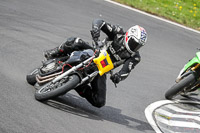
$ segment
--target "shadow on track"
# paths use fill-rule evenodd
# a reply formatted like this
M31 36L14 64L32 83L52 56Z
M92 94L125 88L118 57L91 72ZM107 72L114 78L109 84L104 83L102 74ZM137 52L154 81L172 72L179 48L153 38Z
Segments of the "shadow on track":
M149 130L153 130L151 126L146 122L133 118L132 117L121 114L121 110L119 109L108 106L104 106L103 108L96 108L92 106L88 105L88 102L82 98L72 94L68 93L68 94L59 97L45 102L44 103L50 106L63 111L86 118L96 120L104 121L104 120L112 122L123 125L129 128L135 129L141 131Z

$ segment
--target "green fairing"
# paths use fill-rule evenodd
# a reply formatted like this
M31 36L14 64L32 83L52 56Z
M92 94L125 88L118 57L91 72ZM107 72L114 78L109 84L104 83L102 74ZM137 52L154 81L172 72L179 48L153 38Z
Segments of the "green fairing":
M197 52L196 55L196 57L195 57L186 64L184 68L184 71L188 70L187 69L195 64L200 64L200 52Z

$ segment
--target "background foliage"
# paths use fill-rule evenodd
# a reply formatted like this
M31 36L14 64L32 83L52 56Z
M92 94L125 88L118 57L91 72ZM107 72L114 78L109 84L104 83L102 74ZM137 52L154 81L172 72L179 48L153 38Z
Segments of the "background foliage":
M163 17L167 19L171 20L189 27L193 28L197 30L200 30L200 0L114 0L114 1L131 6L132 7L142 10L149 13Z

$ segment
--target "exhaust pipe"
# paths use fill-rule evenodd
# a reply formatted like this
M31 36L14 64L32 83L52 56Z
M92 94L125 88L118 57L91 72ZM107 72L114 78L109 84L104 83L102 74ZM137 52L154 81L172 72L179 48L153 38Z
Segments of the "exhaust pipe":
M36 75L36 81L40 84L53 80L55 77L63 73L61 72L60 72L46 76L42 77L40 75Z

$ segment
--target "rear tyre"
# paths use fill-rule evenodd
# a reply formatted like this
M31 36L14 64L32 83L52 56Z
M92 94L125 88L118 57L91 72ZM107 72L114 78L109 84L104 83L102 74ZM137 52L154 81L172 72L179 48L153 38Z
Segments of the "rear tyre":
M76 86L80 81L80 79L78 75L72 75L65 78L64 78L59 81L55 83L50 82L50 83L45 84L41 89L37 90L35 94L35 99L41 101L47 100L58 96L61 95L65 94L66 93L72 89L76 87Z
M188 89L190 89L191 85L195 83L196 82L195 75L192 73L190 74L179 82L172 86L165 94L165 98L169 100L170 100L174 98L179 94L183 92Z

